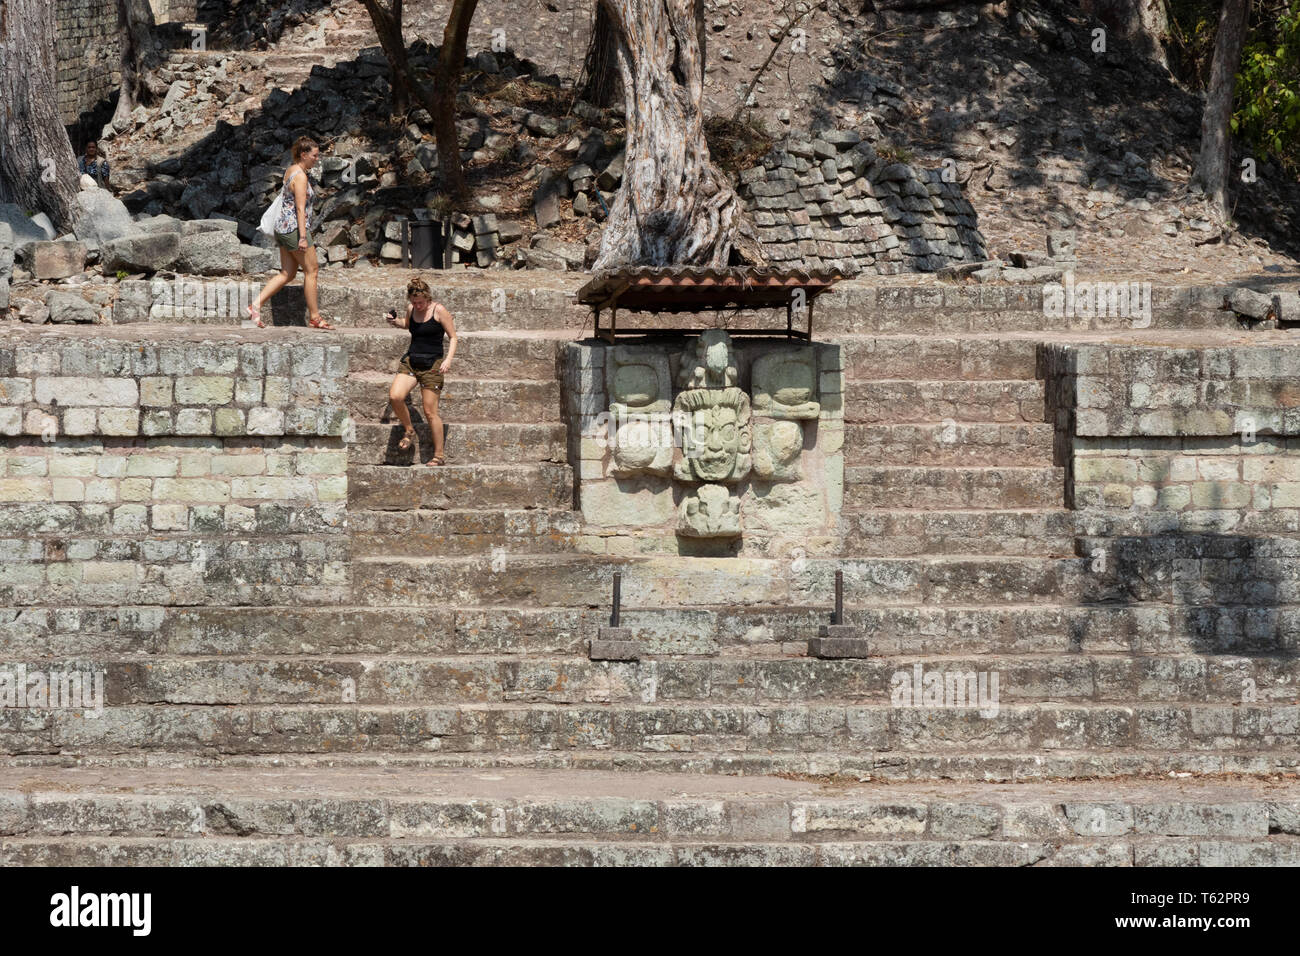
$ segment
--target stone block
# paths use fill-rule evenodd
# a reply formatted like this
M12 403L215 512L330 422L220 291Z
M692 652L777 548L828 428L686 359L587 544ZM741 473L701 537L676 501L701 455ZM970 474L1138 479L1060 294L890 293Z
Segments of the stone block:
M233 397L234 379L224 376L185 376L176 378L174 389L175 403L182 405L228 405Z
M103 378L38 376L34 384L35 401L42 405L111 406L124 407L138 404L138 390L136 382L130 378L113 379Z
M263 407L250 409L248 413L247 432L251 435L283 435L285 431L285 414L277 409ZM270 385L270 379L268 379L268 389Z
M632 638L632 629L628 627L615 627L603 626L598 629L598 637L591 640L589 648L589 656L590 660L636 661L640 659L642 644Z
M167 232L158 234L131 236L113 240L102 245L100 249L101 263L105 270L111 272L117 271L153 273L171 268L175 263L180 253L180 237L177 233Z
M141 406L165 407L173 405L172 379L168 377L146 376L139 379L140 401Z
M580 493L580 504L584 519L589 524L599 527L616 526L620 525L638 527L663 525L673 520L676 514L671 487L665 480L651 478L629 478L583 483Z
M69 408L64 411L63 420L63 433L70 436L85 436L95 434L97 419L96 408Z
M824 624L819 626L818 636L810 639L808 649L809 656L824 659L866 658L870 655L868 640L859 628L849 625L832 625Z
M36 280L55 280L77 275L84 271L87 249L83 243L72 241L45 241L33 243L24 247L23 252L24 265Z
M174 432L179 435L212 435L212 412L207 409L188 408L177 411Z
M215 410L214 425L215 434L221 436L235 436L245 434L244 412L238 409L230 408L219 408Z
M140 414L137 408L100 408L98 421L100 433L107 436L134 436L139 434L139 424Z

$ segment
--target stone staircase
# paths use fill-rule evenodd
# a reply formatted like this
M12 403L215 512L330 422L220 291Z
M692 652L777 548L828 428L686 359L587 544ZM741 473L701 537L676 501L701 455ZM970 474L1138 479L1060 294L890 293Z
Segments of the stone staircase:
M842 345L847 377L845 497L836 556L692 557L660 553L598 554L577 510L561 402L559 348L581 334L583 315L552 289L519 293L505 312L492 310L492 289L450 289L462 339L440 410L448 423L446 467L426 468L431 438L421 425L417 450L401 452L386 390L408 336L382 326L382 308L402 296L398 287L329 291L352 359L343 394L357 427L348 448L348 578L321 600L232 606L205 600L151 617L145 608L86 611L75 634L11 626L7 654L94 660L107 669L109 709L96 721L65 711L8 723L0 739L13 764L220 766L237 789L243 768L387 768L409 775L459 767L825 775L871 781L1037 782L1049 803L1055 780L1296 772L1300 625L1284 608L1263 632L1247 607L1211 608L1223 640L1206 645L1200 607L1170 600L1112 602L1064 503L1065 471L1054 463L1036 350L1046 333L1026 333L1018 313L1000 330L938 335L863 326L860 316L826 315L827 338ZM1167 833L1078 846L1057 834L1045 857L1001 842L1011 810L969 813L939 794L923 815L916 844L829 849L782 829L778 849L749 847L743 833L729 829L721 859L816 862L1144 862L1168 861ZM92 828L63 843L36 829L4 844L10 859L45 860L196 852L205 859L351 858L361 847L307 833L225 847L226 834L210 814L202 839L182 844L162 829L140 846L102 841ZM608 847L604 830L568 830L564 841L540 839L525 826L491 824L471 836L365 849L386 858L481 862L642 859ZM919 672L998 676L995 713L891 704L897 681ZM807 640L829 619L834 571L844 571L847 621L871 636L873 657L855 661L806 657ZM622 572L623 620L646 650L640 662L589 661L587 643L608 620L613 572ZM1293 860L1294 820L1229 850L1197 850L1205 859ZM933 821L984 819L991 844ZM682 863L693 850L646 844L644 859ZM1243 679L1271 691L1243 702ZM402 827L388 819L374 833L396 835ZM853 814L892 813L865 801Z
M801 780L625 772L572 774L503 770L493 772L408 770L383 773L334 768L254 774L190 769L182 782L174 770L64 769L54 789L46 772L14 772L0 788L0 860L6 865L108 865L691 866L1147 866L1300 865L1300 798L1294 784L1266 787L1250 782L1210 785L1195 781L993 786L959 789L930 785L829 785Z

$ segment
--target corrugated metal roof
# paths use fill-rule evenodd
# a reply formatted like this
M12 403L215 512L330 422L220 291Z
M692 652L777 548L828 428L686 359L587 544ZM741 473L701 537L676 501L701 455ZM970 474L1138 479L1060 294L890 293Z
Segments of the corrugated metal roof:
M774 291L798 288L823 291L845 276L843 272L835 270L807 270L745 266L718 268L687 266L640 266L599 271L577 293L578 302L586 304L601 302L616 294L621 298L630 294L638 297L691 292L711 298L724 299L744 298L751 290L758 299L767 300Z

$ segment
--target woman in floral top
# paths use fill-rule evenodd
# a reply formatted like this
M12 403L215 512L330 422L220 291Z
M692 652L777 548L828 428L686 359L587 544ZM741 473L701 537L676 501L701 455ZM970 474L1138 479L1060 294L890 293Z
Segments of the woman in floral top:
M96 180L97 185L102 188L107 188L110 169L106 158L98 156L96 141L90 141L86 144L84 156L79 159L78 166L80 174L89 175Z
M332 330L333 326L322 318L319 310L317 288L318 263L310 229L314 192L308 174L319 159L319 146L309 137L300 137L293 145L294 163L286 170L283 186L283 208L275 224L276 242L280 248L281 270L267 284L248 308L249 313L258 327L265 327L260 315L262 304L293 279L301 266L304 273L304 294L309 312L308 324L314 328Z

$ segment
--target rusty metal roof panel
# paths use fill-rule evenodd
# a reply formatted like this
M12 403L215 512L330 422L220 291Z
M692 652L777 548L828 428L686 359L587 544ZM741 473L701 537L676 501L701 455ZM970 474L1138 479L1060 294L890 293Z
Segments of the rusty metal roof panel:
M842 271L739 267L716 268L687 266L641 266L600 271L576 293L578 302L588 304L603 302L616 295L622 300L643 297L675 297L690 293L715 301L752 299L755 303L768 301L773 293L798 288L814 291L824 291L844 276Z

